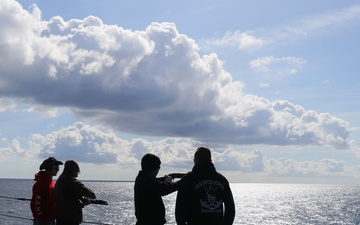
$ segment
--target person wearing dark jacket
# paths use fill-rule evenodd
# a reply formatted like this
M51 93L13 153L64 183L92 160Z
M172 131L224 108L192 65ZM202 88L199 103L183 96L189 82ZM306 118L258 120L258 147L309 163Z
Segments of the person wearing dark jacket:
M165 209L162 197L173 192L177 190L178 188L177 182L173 182L171 177L167 176L160 178L156 178L156 177L160 169L161 160L156 156L148 153L149 154L144 155L141 161L141 165L142 169L138 174L135 181L134 190L135 211L135 215L137 220L136 225L162 225L166 223L165 214Z
M82 208L86 205L90 204L90 199L96 199L95 193L78 180L77 181L77 177L80 172L79 164L73 160L69 160L65 162L63 173L60 176L55 185L55 190L56 212L56 225L78 225L82 222L83 218Z
M235 213L235 205L231 190L228 181L224 176L217 172L211 159L211 153L209 149L204 147L198 147L194 156L194 166L191 172L187 173L180 181L176 201L175 214L177 225L229 225L233 224Z
M55 225L55 209L54 188L55 184L53 180L53 176L56 176L59 170L59 165L63 165L62 161L57 161L54 157L50 157L44 161L40 166L40 171L35 174L35 183L32 189L32 196L30 206L33 216L33 225Z

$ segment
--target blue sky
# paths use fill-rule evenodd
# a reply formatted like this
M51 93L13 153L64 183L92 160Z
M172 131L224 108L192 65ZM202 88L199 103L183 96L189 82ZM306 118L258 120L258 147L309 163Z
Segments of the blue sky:
M140 167L140 159L147 151L156 154L163 160L160 175L172 172L185 172L191 169L194 150L199 146L208 146L213 151L213 160L218 170L226 175L231 182L303 182L358 183L360 175L359 132L359 57L360 4L356 1L320 1L305 3L301 1L184 1L178 2L158 1L76 0L68 1L2 0L0 6L0 178L32 178L42 160L52 155L60 160L75 159L81 164L81 179L133 180Z

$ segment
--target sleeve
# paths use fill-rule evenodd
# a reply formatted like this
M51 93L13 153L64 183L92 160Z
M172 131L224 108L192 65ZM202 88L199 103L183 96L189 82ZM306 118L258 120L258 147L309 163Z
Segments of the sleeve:
M227 181L227 183L226 190L227 188L226 194L224 200L225 209L224 218L224 225L232 225L235 217L235 205L231 189L229 184Z
M77 180L77 181L74 182L75 187L75 191L80 198L84 197L92 199L96 199L96 195L95 194L91 189L86 187L84 184Z
M43 222L45 217L46 203L46 198L47 198L46 194L48 194L48 189L46 185L42 182L38 182L34 184L33 189L33 193L31 207L35 218L41 222Z
M158 190L160 195L163 196L167 195L174 192L178 190L178 182L166 181L158 181L162 178L158 178L156 184L157 182L157 190Z
M157 177L155 180L162 182L165 181L165 177Z

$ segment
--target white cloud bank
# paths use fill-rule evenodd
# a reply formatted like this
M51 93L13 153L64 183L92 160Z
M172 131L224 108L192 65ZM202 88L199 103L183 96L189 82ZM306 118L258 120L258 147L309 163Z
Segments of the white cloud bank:
M26 144L22 145L19 140L15 139L8 142L8 147L0 148L1 153L0 162L5 161L10 158L20 157L24 160L29 159L36 155L40 155L41 158L46 158L50 155L55 157L60 160L73 159L83 163L89 163L95 165L112 165L117 171L126 170L131 170L136 171L140 164L140 160L144 154L150 152L159 156L163 164L171 171L188 171L193 165L192 161L194 150L201 144L188 138L168 138L157 141L148 141L141 138L135 138L129 141L120 138L112 131L106 128L99 126L91 126L78 122L72 125L53 132L47 135L34 134L27 142ZM269 175L274 177L291 176L333 177L346 176L356 176L356 169L346 165L344 161L323 158L317 161L301 161L285 158L278 159L265 157L265 151L261 150L257 150L249 152L239 152L232 148L228 147L210 146L212 150L213 160L218 170L223 171L235 171L238 173L244 173ZM8 141L2 140L3 144Z
M183 34L179 34L174 23L152 23L143 31L126 30L116 25L106 25L99 18L90 16L81 20L76 18L65 22L61 17L54 17L48 21L41 20L41 11L34 5L32 13L28 13L15 0L2 0L0 6L0 95L8 98L21 99L48 107L67 107L78 116L123 132L157 136L193 138L195 140L208 143L242 144L301 145L326 145L341 149L353 148L356 144L351 139L351 130L347 122L328 113L318 113L286 101L270 101L261 97L244 93L243 84L238 81L233 81L231 75L224 69L223 64L216 54L200 55L197 44L190 38ZM115 153L101 151L106 147L94 143L92 148L99 159L106 161L112 160ZM77 133L63 137L75 145L82 142ZM261 43L247 35L247 41L250 37L255 45Z

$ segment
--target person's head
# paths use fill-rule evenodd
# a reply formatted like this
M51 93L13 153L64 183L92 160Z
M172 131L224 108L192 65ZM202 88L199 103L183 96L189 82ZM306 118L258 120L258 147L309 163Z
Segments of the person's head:
M67 160L65 163L64 167L63 174L75 177L77 177L80 172L80 168L77 162L73 160Z
M149 174L155 174L155 176L156 176L160 168L161 163L160 159L156 155L149 153L148 153L144 155L141 161L141 167L143 172Z
M206 162L210 162L212 161L211 157L211 153L209 148L203 147L198 147L195 152L194 157L194 164L196 164Z
M58 171L59 171L59 165L63 165L63 163L62 162L57 160L53 157L49 157L49 158L43 161L39 168L40 170L44 170L50 174L52 176L56 176Z

